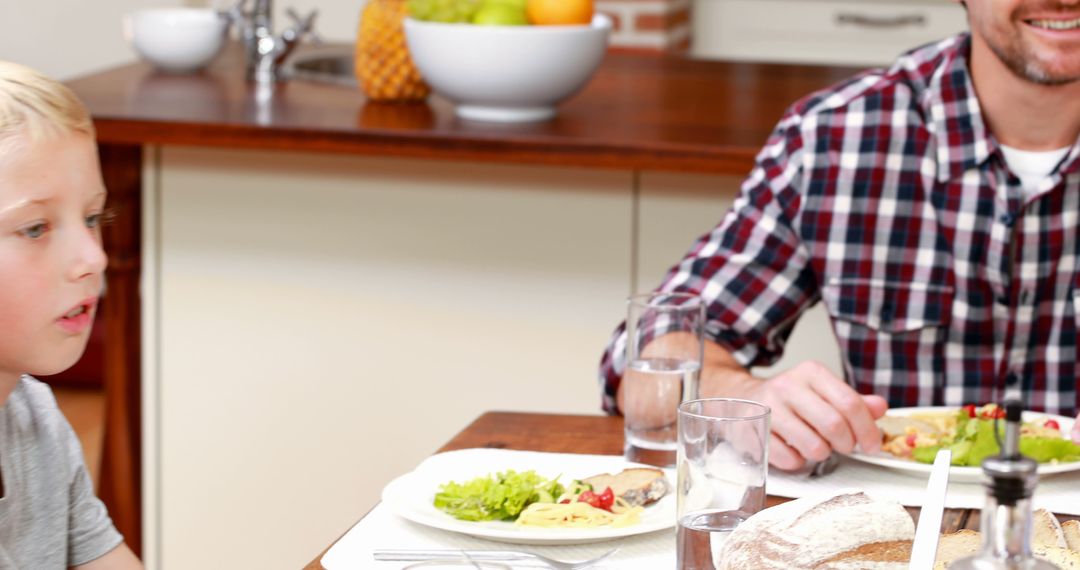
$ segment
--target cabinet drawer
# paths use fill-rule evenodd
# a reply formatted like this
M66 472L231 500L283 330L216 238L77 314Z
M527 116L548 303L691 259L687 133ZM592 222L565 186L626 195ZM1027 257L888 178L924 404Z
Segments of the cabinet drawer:
M933 1L767 0L697 0L694 6L693 55L704 58L845 65L886 65L904 51L967 29L966 13L960 5L946 0Z

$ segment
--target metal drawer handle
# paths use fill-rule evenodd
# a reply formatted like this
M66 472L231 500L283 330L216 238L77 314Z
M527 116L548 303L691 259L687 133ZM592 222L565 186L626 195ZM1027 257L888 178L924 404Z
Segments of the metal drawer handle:
M926 24L926 16L919 14L915 14L895 16L887 16L881 17L855 13L842 13L837 14L835 20L837 24L843 25L847 24L864 27L875 28L895 28L911 26L922 26Z

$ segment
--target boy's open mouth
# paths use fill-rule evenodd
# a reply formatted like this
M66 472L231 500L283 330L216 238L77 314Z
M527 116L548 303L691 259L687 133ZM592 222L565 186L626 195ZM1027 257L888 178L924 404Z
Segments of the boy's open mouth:
M64 318L70 319L75 317L88 311L90 308L86 305L79 305L64 315L63 319Z
M90 327L92 323L92 313L97 301L95 297L85 299L70 309L58 319L58 323L65 332L75 334L81 333Z

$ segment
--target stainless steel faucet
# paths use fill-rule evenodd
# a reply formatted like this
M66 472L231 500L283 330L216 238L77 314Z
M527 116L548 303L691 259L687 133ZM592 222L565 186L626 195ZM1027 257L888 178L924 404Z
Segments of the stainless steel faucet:
M246 74L249 79L265 84L271 84L280 79L281 64L305 36L314 37L313 27L318 11L314 10L302 17L292 8L287 9L286 13L293 21L293 25L287 28L279 35L274 36L272 0L255 0L252 10L246 10L249 0L240 0L229 11L230 18L239 28L246 50Z

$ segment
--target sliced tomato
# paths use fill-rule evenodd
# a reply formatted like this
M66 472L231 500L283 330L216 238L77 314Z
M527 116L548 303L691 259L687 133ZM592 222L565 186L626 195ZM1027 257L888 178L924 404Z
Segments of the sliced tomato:
M579 495L577 501L586 503L594 507L599 508L599 496L592 491L586 490Z
M969 404L962 407L962 408L967 414L969 418L975 418L977 415L976 410L976 406L973 404Z
M1060 430L1060 426L1058 422L1052 419L1049 419L1044 423L1044 427L1057 430Z
M614 504L614 494L612 489L609 485L598 497L599 508L606 510L610 512Z
M917 439L917 434L910 434L906 436L905 442L908 447L913 448L915 447L915 443Z
M588 504L593 507L604 510L610 511L614 502L614 493L609 486L605 491L599 494L588 490L581 493L578 497L578 502L583 502Z

